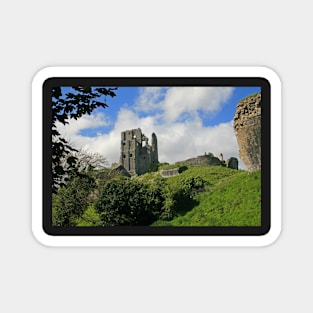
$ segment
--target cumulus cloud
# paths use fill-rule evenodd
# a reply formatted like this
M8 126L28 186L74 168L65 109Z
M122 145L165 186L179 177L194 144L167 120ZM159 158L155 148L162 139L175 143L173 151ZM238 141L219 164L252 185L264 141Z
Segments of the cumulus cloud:
M163 115L164 121L169 122L174 122L182 118L185 120L188 119L192 119L197 117L200 109L202 113L209 114L212 116L220 110L222 106L231 96L234 88L232 87L172 87L168 88L162 87L147 87L143 88L140 88L140 93L136 101L135 110L143 112L151 112L155 110L162 111Z
M238 146L231 121L214 126L203 126L202 120L197 111L198 110L213 114L219 110L224 102L230 97L233 89L223 88L205 88L185 90L190 88L173 87L167 89L161 104L159 95L166 90L142 89L135 109L125 108L120 109L112 130L106 134L99 134L94 137L81 136L80 129L88 127L98 127L102 125L106 125L108 121L105 116L100 114L88 116L76 121L72 121L60 131L76 148L82 148L103 154L110 163L119 162L120 154L121 132L126 130L140 127L145 135L151 140L151 134L155 132L158 139L159 161L172 163L201 155L210 152L217 156L222 152L225 160L232 156L239 158L239 168L246 169L238 154ZM163 112L153 111L153 104L162 105ZM189 115L189 119L181 121L181 117L186 111ZM150 114L145 117L140 114L151 110ZM149 103L145 110L140 108L145 103Z
M168 89L163 103L163 107L165 115L166 120L170 122L176 121L184 114L189 114L191 118L197 116L197 112L200 110L205 113L213 115L220 110L222 106L230 97L233 91L233 87L174 87L169 89Z
M204 127L199 123L193 122L189 124L178 123L172 124L170 128L164 129L160 128L157 132L159 145L159 159L171 163L205 154L205 152L210 152L217 156L222 152L225 158L232 156L237 156L237 144L233 129L231 122L212 127Z
M146 112L153 112L151 111L162 109L160 105L168 89L169 88L163 87L141 87L143 88L139 88L139 95L136 101L135 107L137 111Z
M103 112L99 112L95 114L87 115L87 114L76 120L75 119L71 119L69 120L69 124L64 125L60 122L56 122L56 126L60 133L66 138L71 138L77 136L81 130L88 129L92 129L97 128L101 126L108 126L112 123L109 118L102 113Z

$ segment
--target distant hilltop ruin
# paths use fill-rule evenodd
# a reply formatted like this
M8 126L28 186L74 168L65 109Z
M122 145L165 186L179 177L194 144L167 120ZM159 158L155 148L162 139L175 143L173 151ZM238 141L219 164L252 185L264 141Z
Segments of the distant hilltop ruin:
M238 170L238 159L234 157L232 157L226 161L223 159L223 155L221 152L218 158L213 155L214 154L209 152L199 156L182 161L177 162L174 164L182 164L194 166L216 166L220 165L221 166L225 166L229 168L236 169Z
M261 93L257 93L246 98L242 100L237 104L236 111L233 121L234 128L239 148L239 153L240 157L244 163L247 167L249 172L257 171L261 169Z
M158 164L158 150L157 137L155 133L152 134L152 138L151 145L148 144L149 139L143 134L140 128L128 130L121 132L121 148L120 163L128 172L132 176L144 174L150 170L152 164Z
M122 131L121 134L120 162L112 164L112 170L120 173L126 176L132 176L141 175L150 171L151 171L153 165L159 164L158 155L158 146L157 137L155 133L152 134L151 146L149 140L142 132L140 128ZM223 158L222 152L218 158L211 153L205 153L205 154L183 161L175 162L179 166L181 164L189 166L226 166L226 167L238 170L238 158L232 157L226 161ZM162 171L162 176L167 177L179 175L178 168L173 170Z

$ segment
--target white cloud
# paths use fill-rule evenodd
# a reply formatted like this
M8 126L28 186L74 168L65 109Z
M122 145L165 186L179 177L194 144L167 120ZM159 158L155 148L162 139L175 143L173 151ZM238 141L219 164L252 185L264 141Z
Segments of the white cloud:
M182 117L188 117L192 119L198 115L198 111L200 110L205 113L213 115L219 111L224 103L229 99L233 91L234 87L173 87L169 88L159 87L147 87L140 89L140 94L136 101L135 107L137 111L146 112L150 112L154 110L162 110L164 120L168 122L174 122L178 120Z
M89 115L85 115L80 118L76 120L75 119L71 119L69 120L69 124L65 125L59 122L56 122L56 126L62 135L66 138L72 138L72 137L77 135L81 130L88 129L97 128L101 126L108 126L112 123L111 122L107 116L106 116L101 112L98 113Z
M159 159L171 163L202 155L206 152L210 152L217 156L221 153L223 153L225 159L234 156L238 157L238 149L236 140L231 122L212 127L203 127L200 123L195 122L188 124L184 124L180 123L172 124L170 128L164 129L160 128L157 133L159 146Z
M201 110L206 113L213 115L220 110L222 105L228 100L232 93L233 89L232 87L216 87L218 88L210 87L174 87L170 88L166 94L163 106L165 113L165 119L171 122L177 120L184 114L189 113L191 117L196 115L197 111Z
M159 109L161 109L160 104L161 103L168 88L164 87L143 87L139 89L139 95L137 99L136 98L136 103L135 107L137 111L146 112L150 112Z

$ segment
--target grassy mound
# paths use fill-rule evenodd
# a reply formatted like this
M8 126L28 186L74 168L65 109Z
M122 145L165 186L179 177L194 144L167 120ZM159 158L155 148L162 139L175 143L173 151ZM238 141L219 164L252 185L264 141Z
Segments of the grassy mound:
M206 191L198 194L193 197L195 205L189 210L169 221L156 221L153 226L261 226L261 175L260 171L250 174L244 171L237 171L219 167L200 167L198 168L192 168L184 173L189 176L196 173L207 180L208 184ZM176 184L175 180L179 177L173 177L171 183ZM179 178L182 179L183 173Z
M261 226L261 172L248 173L247 171L235 170L220 166L187 166L183 164L178 166L180 175L163 179L160 174L161 169L169 169L176 165L161 165L158 171L132 178L122 177L110 177L107 172L98 172L96 178L98 189L94 191L87 207L80 209L83 213L76 218L76 226L101 226L101 219L95 208L102 190L107 190L106 201L103 205L111 203L116 197L126 205L126 214L129 201L137 201L136 207L140 208L141 199L145 199L151 209L148 213L154 212L155 219L151 226ZM129 187L142 186L142 190L127 195L120 191L124 181ZM59 207L61 193L53 198L53 207ZM115 181L118 186L116 190L108 191L108 184ZM57 211L53 208L53 218L55 218ZM68 204L70 210L73 206L70 200ZM66 204L67 198L61 200ZM119 212L120 207L115 208Z

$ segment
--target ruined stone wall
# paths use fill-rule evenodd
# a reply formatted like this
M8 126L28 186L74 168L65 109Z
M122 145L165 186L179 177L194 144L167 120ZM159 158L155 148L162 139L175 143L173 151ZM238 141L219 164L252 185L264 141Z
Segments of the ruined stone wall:
M152 161L150 161L154 164L157 164L158 162L158 149L157 138L155 133L152 133L152 141L151 146L152 150L151 157Z
M121 135L121 150L120 163L131 175L135 175L136 173L136 161L138 152L137 150L137 146L142 144L141 143L141 131L134 129L135 130L130 130L122 132Z
M150 168L152 163L152 159L151 148L148 146L146 146L142 147L138 146L138 153L136 165L136 173L139 175L143 174L149 171Z
M163 178L173 177L174 176L178 176L179 174L179 169L177 168L173 169L167 170L161 170L161 172L160 173Z
M121 150L120 163L132 176L136 175L140 175L145 173L149 171L151 164L158 162L158 156L157 139L155 134L153 134L152 141L152 146L148 144L148 139L142 132L140 128L136 129L128 130L121 132Z
M214 155L209 153L208 155L204 155L198 156L195 158L188 159L183 161L176 162L176 164L178 164L182 163L187 165L196 166L209 166L222 165L222 163L218 158L213 156Z
M261 169L261 92L244 99L237 104L236 111L233 122L235 132L239 148L239 153L240 157L250 172L256 171Z

